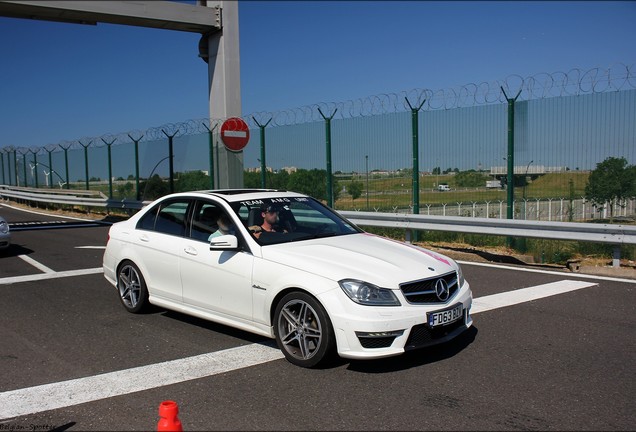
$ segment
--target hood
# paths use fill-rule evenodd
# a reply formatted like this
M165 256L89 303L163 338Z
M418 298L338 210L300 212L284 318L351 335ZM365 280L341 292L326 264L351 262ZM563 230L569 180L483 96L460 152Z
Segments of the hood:
M427 278L455 270L457 266L452 259L420 247L370 234L362 233L267 246L262 248L262 258L338 281L344 279L356 279L371 283L381 287L398 289L400 283Z

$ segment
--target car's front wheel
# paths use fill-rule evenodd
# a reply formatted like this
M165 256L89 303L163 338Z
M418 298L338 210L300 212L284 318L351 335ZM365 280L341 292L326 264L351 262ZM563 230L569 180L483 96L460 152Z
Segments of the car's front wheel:
M138 313L143 311L148 306L148 293L145 281L140 271L136 265L130 261L124 261L119 267L117 275L117 286L120 299L124 307L131 313Z
M322 305L313 297L303 292L290 292L279 301L274 314L274 325L277 344L289 362L302 367L314 367L324 362L333 355L335 346L335 338L332 326L328 316Z

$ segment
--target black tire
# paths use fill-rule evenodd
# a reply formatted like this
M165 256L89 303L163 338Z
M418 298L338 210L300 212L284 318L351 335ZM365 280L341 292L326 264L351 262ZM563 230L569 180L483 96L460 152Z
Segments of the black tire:
M330 320L324 308L315 298L303 292L297 291L286 294L277 304L274 315L274 328L277 344L289 362L300 367L311 368L323 364L335 354L335 336Z
M140 313L147 309L149 304L148 299L148 290L144 279L138 267L131 261L125 261L120 264L117 273L117 287L119 294L120 301L127 311L134 313Z

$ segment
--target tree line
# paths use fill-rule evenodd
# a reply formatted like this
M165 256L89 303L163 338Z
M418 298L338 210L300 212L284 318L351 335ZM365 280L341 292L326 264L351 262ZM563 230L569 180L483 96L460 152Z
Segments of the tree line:
M320 200L327 201L327 175L326 170L313 169L309 170L299 169L291 173L284 171L266 173L266 187L270 189L288 190L305 194ZM202 171L176 172L174 186L176 192L181 192L197 190L207 190L210 186L210 177ZM149 179L140 182L141 197L143 201L156 199L169 193L169 186L167 182L156 174ZM261 188L261 173L249 172L244 172L244 188ZM118 193L122 196L130 196L133 191L131 182L118 186ZM337 180L332 177L332 185L334 193L334 201L340 197L340 188Z

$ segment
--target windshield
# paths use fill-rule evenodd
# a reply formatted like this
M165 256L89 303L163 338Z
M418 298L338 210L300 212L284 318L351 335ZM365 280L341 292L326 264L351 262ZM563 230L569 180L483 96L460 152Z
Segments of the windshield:
M245 201L233 203L232 207L252 236L262 245L267 245L326 237L344 235L361 232L361 230L321 203L310 197L275 197L273 198Z

